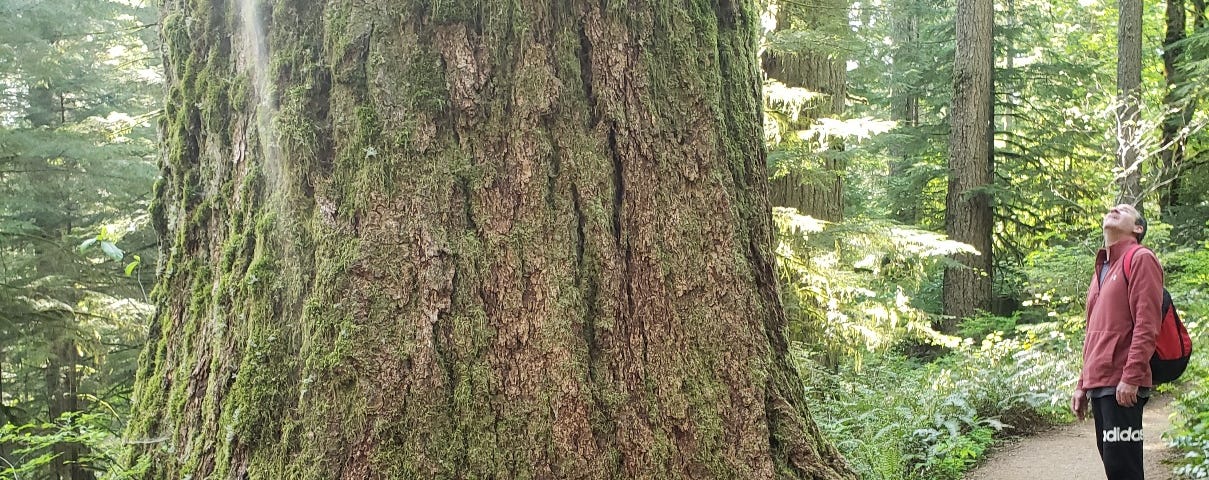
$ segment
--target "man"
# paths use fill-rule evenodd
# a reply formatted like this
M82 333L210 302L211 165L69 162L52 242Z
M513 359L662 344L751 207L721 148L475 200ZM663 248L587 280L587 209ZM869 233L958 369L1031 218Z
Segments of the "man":
M1149 249L1139 248L1133 253L1129 278L1125 278L1123 263L1126 252L1138 245L1146 234L1146 222L1132 205L1122 204L1112 208L1105 216L1102 224L1105 247L1097 252L1096 272L1091 281L1086 302L1087 318L1083 368L1072 397L1071 408L1081 421L1090 407L1094 415L1098 449L1109 480L1144 480L1142 457L1142 410L1151 393L1152 380L1149 362L1155 348L1155 340L1159 331L1162 299L1163 273L1157 258Z

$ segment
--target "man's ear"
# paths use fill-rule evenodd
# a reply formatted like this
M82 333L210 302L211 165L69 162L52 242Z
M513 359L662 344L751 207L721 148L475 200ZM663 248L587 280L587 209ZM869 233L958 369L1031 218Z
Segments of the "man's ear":
M1135 224L1133 227L1133 232L1135 236L1135 237L1139 234L1140 234L1144 231L1144 227L1141 225Z

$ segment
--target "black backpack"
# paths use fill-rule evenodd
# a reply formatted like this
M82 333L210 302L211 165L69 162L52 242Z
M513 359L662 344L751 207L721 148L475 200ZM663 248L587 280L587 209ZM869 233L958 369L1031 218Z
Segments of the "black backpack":
M1156 340L1156 349L1150 361L1153 383L1157 385L1171 382L1179 378L1187 367L1192 351L1192 344L1190 336L1186 328L1180 319L1169 292L1164 287L1161 311L1161 325ZM1123 263L1126 284L1128 287L1132 260L1136 251L1143 247L1136 244L1125 253Z

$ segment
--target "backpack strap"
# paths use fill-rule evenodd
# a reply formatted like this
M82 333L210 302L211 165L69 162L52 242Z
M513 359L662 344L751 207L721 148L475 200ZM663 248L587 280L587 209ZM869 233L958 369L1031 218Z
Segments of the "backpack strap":
M1135 253L1144 247L1140 244L1136 244L1126 251L1123 257L1123 263L1124 278L1127 285L1128 286L1130 276L1132 261Z

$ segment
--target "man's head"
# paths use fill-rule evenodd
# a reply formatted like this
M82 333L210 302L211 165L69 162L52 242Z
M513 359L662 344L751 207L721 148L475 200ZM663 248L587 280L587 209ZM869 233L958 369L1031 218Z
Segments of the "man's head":
M1147 228L1147 222L1133 206L1128 204L1120 204L1110 209L1108 213L1104 217L1102 226L1105 232L1106 239L1113 238L1120 238L1126 235L1133 235L1140 244L1145 236Z

